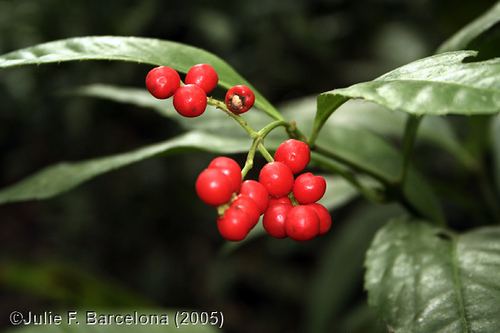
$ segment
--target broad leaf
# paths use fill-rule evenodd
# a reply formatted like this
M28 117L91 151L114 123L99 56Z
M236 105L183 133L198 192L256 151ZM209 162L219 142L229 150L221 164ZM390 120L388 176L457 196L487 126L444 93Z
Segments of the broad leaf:
M130 152L99 158L78 162L61 163L42 170L20 182L0 191L0 204L11 202L50 198L69 190L101 174L156 156L191 150L221 153L235 153L247 150L250 144L249 139L242 140L220 137L206 133L193 131L163 142L141 148Z
M367 254L365 284L369 294L369 303L376 307L394 332L426 333L430 332L443 333L477 332L492 333L500 332L500 250L500 228L496 227L482 228L460 235L430 225L421 221L409 221L403 218L399 218L392 221L378 232Z
M317 111L313 129L316 136L330 115L349 98L359 98L379 104L390 109L418 115L433 115L456 114L464 115L487 114L493 114L500 111L500 58L484 61L463 63L464 58L474 57L476 53L472 51L459 51L440 54L419 60L392 71L372 81L356 84L347 88L329 91L318 96Z
M178 329L175 322L176 312L181 311L187 311L196 312L195 310L189 309L165 309L139 308L138 307L126 309L82 309L54 310L51 311L53 315L57 314L62 316L62 323L59 325L42 325L28 326L7 330L6 333L99 333L103 332L110 333L174 333L178 332L191 333L213 333L222 331L218 327L200 323L189 325L180 325ZM135 317L137 312L138 324L128 325L123 321L123 317L117 317L117 320L109 319L118 316L130 316ZM76 317L68 326L69 314L70 310L72 312L76 311ZM153 322L153 324L141 324L139 317L150 318L147 322ZM101 325L94 323L100 318ZM208 317L209 319L212 311L208 311ZM201 309L198 313L207 312ZM87 311L92 313L87 317ZM157 321L164 324L156 324L155 321ZM28 311L20 313L26 315Z
M86 60L106 60L123 61L156 65L168 65L182 72L186 72L192 66L199 63L209 63L215 68L219 76L219 84L226 88L239 84L251 85L229 65L224 61L213 54L198 48L174 42L148 38L108 36L96 36L92 37L83 37L66 39L37 45L8 53L0 57L0 68L4 68L16 66ZM256 97L255 105L277 120L282 118L278 112L256 89L252 87Z
M494 172L494 177L496 181L497 188L497 192L500 196L500 116L496 116L492 121L491 126L491 132L490 130L492 145L493 152Z
M335 227L328 244L321 256L317 271L311 280L308 300L308 305L306 309L305 331L318 333L337 332L345 332L338 329L339 322L343 315L343 311L350 303L358 288L363 275L363 264L365 253L377 230L386 223L386 221L395 216L400 215L402 211L396 205L382 206L361 206L356 212L339 226Z
M464 27L441 45L438 50L438 53L461 50L462 49L467 49L474 40L492 28L500 22L500 2L499 2L486 12Z

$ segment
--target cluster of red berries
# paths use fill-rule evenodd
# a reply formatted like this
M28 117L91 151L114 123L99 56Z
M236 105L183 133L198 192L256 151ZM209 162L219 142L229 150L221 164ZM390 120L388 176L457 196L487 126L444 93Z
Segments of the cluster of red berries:
M185 78L185 84L181 86L181 80L177 71L170 67L164 66L156 67L149 71L146 77L146 86L151 95L159 99L166 99L173 96L173 104L176 111L181 115L185 117L197 117L204 113L207 105L207 95L215 89L218 83L218 75L214 68L208 64L198 64L191 67L188 71ZM225 97L225 103L229 110L234 113L239 114L246 112L253 106L255 100L255 96L250 88L244 85L236 85L228 90Z
M310 172L299 175L294 180L294 175L302 171L310 161L310 151L308 145L301 141L290 139L281 144L274 155L275 161L266 164L260 171L259 181L251 180L242 181L241 169L237 162L227 157L217 157L209 164L208 168L201 172L196 182L196 191L201 200L210 205L215 206L227 205L223 215L219 217L217 223L218 229L223 238L233 241L243 240L257 223L263 213L263 226L269 235L278 238L288 237L298 241L310 240L319 235L325 234L330 228L332 223L330 214L326 208L317 202L324 195L326 188L326 182L323 177L314 175Z

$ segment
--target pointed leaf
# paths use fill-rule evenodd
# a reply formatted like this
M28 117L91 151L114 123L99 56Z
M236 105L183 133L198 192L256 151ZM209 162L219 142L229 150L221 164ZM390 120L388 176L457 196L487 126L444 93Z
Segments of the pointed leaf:
M468 333L476 332L493 333L500 332L500 259L500 228L496 227L482 228L460 235L430 225L421 221L409 221L403 218L399 218L392 221L378 232L367 254L365 284L369 294L369 303L377 308L393 332L427 333L432 332Z
M356 84L347 88L331 90L318 96L318 107L313 129L314 135L318 133L332 113L349 98L359 98L379 104L390 109L418 115L433 115L456 114L464 115L487 114L493 114L500 111L500 58L477 62L463 62L465 58L473 57L477 54L472 51L461 51L440 54L419 60L392 71L372 81Z
M219 84L226 88L239 84L245 84L253 88L256 98L255 105L273 118L281 119L281 115L267 100L227 63L213 54L195 47L174 42L148 38L109 36L95 36L91 37L80 37L61 40L45 43L11 52L0 56L0 68L4 68L16 66L86 60L103 60L124 61L156 65L168 65L182 72L187 72L190 67L199 63L209 63L215 68L219 76Z
M23 180L0 191L0 204L11 202L50 198L67 191L97 176L128 165L156 156L169 154L189 150L194 150L221 153L233 153L245 151L250 145L249 140L240 140L217 136L201 132L193 131L160 143L140 148L130 152L83 161L62 163L48 167Z

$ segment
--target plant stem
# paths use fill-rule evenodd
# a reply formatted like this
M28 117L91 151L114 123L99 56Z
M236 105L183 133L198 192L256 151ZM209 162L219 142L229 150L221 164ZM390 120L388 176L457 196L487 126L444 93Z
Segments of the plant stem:
M408 115L405 127L403 141L403 160L402 164L401 173L399 177L398 182L401 186L405 186L404 185L410 164L411 160L411 156L414 149L417 132L423 116L413 115Z
M246 161L241 173L242 173L243 180L246 176L249 170L251 170L253 166L254 156L255 158L255 153L260 142L261 142L262 138L258 136L253 141L248 153Z
M243 118L238 115L235 114L228 110L226 104L221 101L218 100L211 97L207 97L207 103L221 110L236 121L249 135L252 139L253 138L257 135L257 133Z
M259 151L266 160L268 162L273 162L274 160L274 158L272 156L262 143L261 141L258 145L258 147Z
M273 130L278 127L282 126L285 127L289 126L289 124L285 121L279 120L270 123L258 131L258 135L263 139Z

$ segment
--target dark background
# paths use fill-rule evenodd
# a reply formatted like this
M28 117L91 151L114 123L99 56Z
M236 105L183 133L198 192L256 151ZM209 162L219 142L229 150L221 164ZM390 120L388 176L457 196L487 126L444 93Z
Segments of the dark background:
M196 175L212 156L206 154L194 154L149 160L98 178L60 197L46 201L0 206L0 327L8 327L7 314L14 309L40 311L49 308L134 307L143 306L174 308L184 307L224 311L228 332L295 332L306 325L304 314L310 288L324 250L335 241L335 234L300 246L263 237L250 242L230 255L220 255L222 243L214 227L215 212L199 203L192 188ZM4 53L34 44L67 37L91 35L134 35L174 40L204 48L225 59L275 104L373 78L397 66L432 53L443 40L492 5L494 1L398 1L394 0L354 1L259 0L247 1L110 1L0 0L0 53ZM102 62L89 62L7 69L0 71L0 186L6 186L43 167L64 160L77 160L125 151L172 136L181 130L170 120L159 121L156 115L138 108L82 98L63 96L59 92L72 87L95 82L141 87L149 66ZM336 314L338 319L349 312L353 304L364 301L360 276L351 282L360 286ZM358 201L333 213L334 221L342 221L364 203Z

